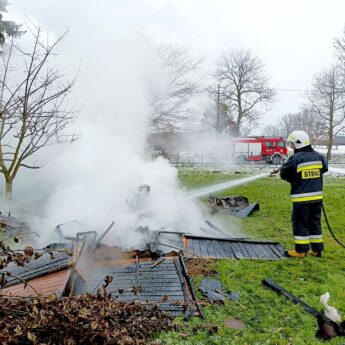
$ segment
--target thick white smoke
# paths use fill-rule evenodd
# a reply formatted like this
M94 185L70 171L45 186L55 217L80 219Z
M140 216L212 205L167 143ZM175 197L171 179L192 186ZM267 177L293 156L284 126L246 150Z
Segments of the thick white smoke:
M21 1L14 2L12 7L20 15L24 15L49 27L50 35L57 36L68 27L69 33L59 51L59 64L71 77L80 68L77 85L71 96L81 107L80 117L74 127L82 135L80 140L71 145L60 146L44 151L50 157L41 157L42 161L49 162L39 171L22 173L14 188L22 188L26 193L19 198L28 200L24 209L31 223L41 234L42 242L47 243L53 239L53 229L57 224L78 220L86 224L87 229L102 230L114 219L117 224L107 238L110 243L120 242L124 246L137 246L141 239L134 230L140 225L147 225L154 229L161 228L196 231L202 217L195 203L181 199L182 192L178 188L177 171L169 166L168 162L162 159L152 161L146 156L145 143L150 112L150 94L156 90L164 90L167 77L154 48L142 38L142 29L129 14L129 7L123 2L100 1L94 2L82 0L67 1L36 0L26 4ZM152 187L145 202L136 196L140 184L147 184ZM42 193L40 201L30 202L37 193ZM74 235L72 226L68 235Z

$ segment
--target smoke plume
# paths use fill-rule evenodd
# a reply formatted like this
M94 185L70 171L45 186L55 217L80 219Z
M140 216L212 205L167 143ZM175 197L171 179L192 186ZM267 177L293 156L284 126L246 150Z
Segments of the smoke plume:
M97 5L90 1L66 1L37 0L29 3L15 1L12 7L19 16L26 16L32 21L48 27L47 36L57 37L68 28L69 32L59 49L58 65L71 77L80 69L77 84L71 96L81 109L78 120L71 129L81 134L81 138L74 143L47 148L38 158L45 163L43 168L36 172L23 171L15 182L14 189L17 211L26 216L26 221L41 234L41 242L46 243L54 239L54 229L56 225L76 220L83 224L82 229L102 231L114 219L117 224L107 238L108 243L119 243L126 247L134 247L140 244L140 234L134 231L139 226L148 226L154 229L164 228L185 231L197 229L197 222L202 218L199 210L193 202L184 200L178 186L177 171L163 159L152 160L147 156L146 141L151 110L149 97L157 90L164 90L168 78L155 50L144 38L142 26L137 24L137 17L130 14L130 7L123 2L98 1ZM137 188L144 184L150 186L150 192L145 196ZM71 225L64 235L72 235L81 229Z

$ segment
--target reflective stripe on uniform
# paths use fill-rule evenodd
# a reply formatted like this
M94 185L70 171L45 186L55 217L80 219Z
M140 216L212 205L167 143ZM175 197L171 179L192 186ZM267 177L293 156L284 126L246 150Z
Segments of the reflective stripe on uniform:
M308 236L310 237L310 242L313 243L322 243L323 241L323 236L321 235L312 235Z
M323 168L323 164L322 161L313 161L309 162L303 163L298 164L297 168L297 172L305 171L306 170L317 169L321 169Z
M318 192L307 193L295 194L291 194L290 197L292 202L299 202L310 201L319 200L323 199L323 193L322 191L318 191Z
M309 201L322 200L323 198L322 194L321 196L306 197L302 198L292 198L291 201L294 202L302 202Z
M322 164L321 165L323 164L322 161L310 161L312 162L307 162L298 164L297 167L297 168L313 165L318 165Z
M294 236L295 242L295 244L309 244L310 242L310 237L308 236Z

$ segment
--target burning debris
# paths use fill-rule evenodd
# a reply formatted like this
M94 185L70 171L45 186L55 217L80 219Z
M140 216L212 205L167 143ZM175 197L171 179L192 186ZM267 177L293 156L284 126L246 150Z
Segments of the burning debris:
M148 249L144 252L135 251L125 252L118 247L111 247L98 243L93 234L85 233L75 238L74 244L51 244L42 251L36 251L31 247L26 247L23 252L10 251L7 247L3 246L3 258L5 266L11 255L11 260L16 260L16 263L12 262L0 272L2 279L2 295L13 296L34 297L38 295L46 296L53 293L60 297L76 296L85 293L94 293L104 281L111 294L113 299L127 303L136 301L158 303L160 308L172 315L183 315L187 318L192 315L197 314L195 307L196 302L189 281L189 277L181 257L175 252L173 256L161 255ZM111 228L110 226L100 238Z
M186 319L192 316L203 316L192 286L186 264L190 267L193 274L200 271L200 265L206 266L210 260L225 258L243 259L242 258L276 260L281 259L283 251L277 243L231 238L210 221L205 221L210 229L205 229L206 236L193 236L180 232L171 232L163 230L152 231L149 227L141 227L136 230L145 241L142 248L135 248L131 251L124 251L121 247L108 245L101 243L113 226L114 221L99 238L94 231L78 232L75 237L65 238L62 225L56 230L64 240L70 240L69 244L63 243L53 243L38 251L29 246L19 251L14 251L4 245L0 246L3 269L0 273L3 278L0 303L2 317L0 325L3 329L0 340L4 344L38 343L53 344L91 344L95 343L108 344L147 344L157 330L169 330L174 329L170 319L175 316L182 316ZM220 282L216 280L217 288L203 289L203 293L211 300L222 303L227 299L238 300L239 294L232 292L228 293L223 291Z
M345 336L345 321L341 322L340 317L339 319L337 314L333 321L329 316L332 316L329 314L320 312L313 307L309 305L280 286L276 283L269 279L264 279L263 284L279 294L282 295L296 304L299 304L305 311L314 316L317 320L319 329L316 334L316 337L322 340L326 340L340 336ZM329 309L327 303L329 295L325 295L321 296L320 302L326 302L321 304L326 304Z
M330 297L330 296L329 292L326 292L326 293L320 296L320 301L324 308L324 312L325 316L335 322L341 322L341 317L339 313L336 308L333 307L328 304Z
M88 294L60 299L53 295L45 298L40 296L31 299L17 298L0 298L0 325L1 329L0 344L45 344L49 345L62 344L102 344L141 345L148 344L153 335L159 330L172 330L176 329L169 316L160 310L158 305L138 302L129 303L116 301L104 293L96 296Z
M210 196L208 199L209 206L213 214L219 211L224 210L231 215L237 216L243 218L249 216L253 211L261 209L258 202L250 204L247 197L241 196L228 196L223 198L215 196Z

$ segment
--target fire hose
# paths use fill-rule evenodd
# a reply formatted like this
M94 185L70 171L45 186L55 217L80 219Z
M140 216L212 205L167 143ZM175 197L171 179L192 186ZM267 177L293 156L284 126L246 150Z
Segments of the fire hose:
M196 198L212 193L233 187L239 186L267 176L267 174L259 174L259 175L247 177L247 178L240 179L214 185L204 188L198 189L198 190L187 193L185 197L188 199L192 198ZM323 204L322 205L322 209L325 221L328 229L331 235L336 242L345 249L345 245L336 237L328 220L327 214ZM276 168L268 176L272 176L276 174L280 171L280 168Z
M325 221L328 229L331 235L336 242L345 249L345 245L338 239L334 233L330 224L328 220L327 214L324 206L322 202L322 209Z

